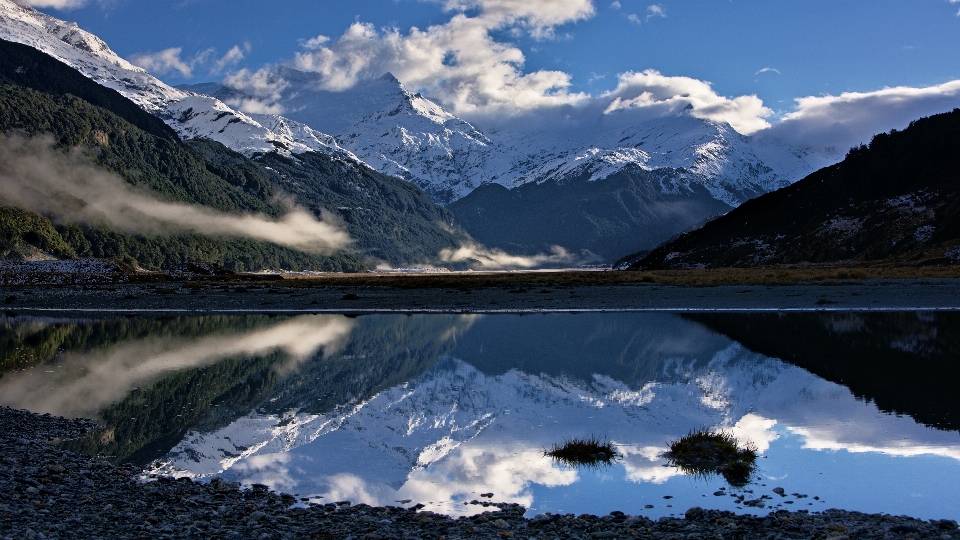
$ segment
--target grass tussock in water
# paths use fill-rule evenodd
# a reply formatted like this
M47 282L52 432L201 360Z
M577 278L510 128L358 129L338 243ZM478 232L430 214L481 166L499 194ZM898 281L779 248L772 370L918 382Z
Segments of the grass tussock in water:
M731 486L742 487L749 483L757 457L756 449L750 443L741 447L733 436L724 432L717 432L701 429L693 431L670 444L669 451L662 454L670 463L688 474L708 476L714 474L720 474Z
M544 454L563 464L571 467L584 466L604 466L612 464L622 456L614 448L612 443L592 435L584 438L575 437L565 441L561 444L556 444L550 449L545 451Z

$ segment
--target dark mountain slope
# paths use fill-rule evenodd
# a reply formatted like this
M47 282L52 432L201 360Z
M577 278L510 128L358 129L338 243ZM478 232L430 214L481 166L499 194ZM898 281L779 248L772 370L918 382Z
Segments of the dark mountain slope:
M142 110L115 91L100 86L66 65L41 52L25 46L0 40L0 121L0 131L20 133L27 136L50 134L58 147L65 149L85 147L96 164L119 175L131 184L146 187L161 199L200 204L230 212L259 212L275 215L282 213L282 207L268 202L275 191L266 179L255 185L236 175L220 175L209 169L205 159L182 144L174 133L163 122ZM92 96L92 103L80 96ZM17 59L11 62L8 55Z
M822 169L792 185L748 201L736 209L696 230L658 247L646 257L632 265L629 269L665 269L709 267L746 267L777 264L890 262L916 264L956 264L960 255L956 248L960 243L960 109L915 121L905 130L876 135L868 146L853 148L841 163Z
M698 322L739 342L750 350L791 363L826 379L846 386L860 399L874 402L883 411L907 415L924 424L946 430L960 430L960 394L956 390L960 380L960 364L956 361L960 350L960 316L955 313L929 313L899 312L895 313L736 313L704 313L684 314L683 318Z
M32 48L0 40L0 131L33 136L51 133L57 146L65 151L83 147L93 163L119 175L132 185L145 187L161 199L205 205L226 212L280 215L286 211L276 198L278 186L294 195L298 203L320 216L323 209L339 215L356 242L351 246L361 254L341 252L331 257L309 255L263 242L207 237L195 234L168 236L132 236L103 227L56 223L69 249L64 249L56 238L47 242L45 225L23 232L6 226L0 233L2 254L29 251L39 243L59 246L56 255L113 257L148 268L162 268L190 260L215 262L235 269L282 268L292 269L357 270L367 266L360 258L369 255L396 264L432 260L443 247L455 247L468 236L452 227L452 214L433 203L422 191L402 181L324 155L308 153L292 159L273 154L258 157L256 162L213 141L182 141L158 119L145 112L113 90L104 88L62 63ZM0 224L14 221L9 207L0 208Z
M504 249L530 254L547 250L553 245L559 245L575 253L586 250L609 262L629 252L651 248L677 232L686 229L707 217L730 211L730 206L715 199L701 185L684 182L685 171L671 169L645 170L633 164L602 180L592 181L586 176L562 184L556 182L528 183L509 190L497 184L483 185L447 207L455 214L458 223L480 242Z
M219 170L232 171L246 176L252 167L262 178L285 193L293 196L296 203L319 215L328 212L341 221L355 242L355 248L363 255L397 265L432 262L443 248L454 248L469 240L469 236L453 224L453 214L435 203L421 190L412 184L377 172L363 165L338 159L322 154L310 152L287 157L276 153L257 155L251 160L212 141L190 140L185 143Z
M14 83L53 96L63 96L70 94L94 106L108 110L127 122L152 135L173 141L179 140L176 133L158 118L142 110L135 104L114 90L104 87L91 81L87 77L56 59L29 46L0 39L0 81Z
M224 212L281 215L285 209L271 200L277 191L252 163L246 170L218 168L182 143L160 120L145 112L117 92L104 88L62 63L32 48L0 40L0 131L31 136L51 134L57 147L66 151L83 147L92 163L118 175L132 185L145 187L160 199L204 205ZM150 269L162 268L197 260L218 263L239 271L266 268L343 270L362 270L366 265L355 255L343 251L330 256L312 255L273 244L245 239L211 237L200 234L130 235L105 226L55 222L28 210L0 204L0 257L17 258L44 252L63 257L77 256L114 258Z

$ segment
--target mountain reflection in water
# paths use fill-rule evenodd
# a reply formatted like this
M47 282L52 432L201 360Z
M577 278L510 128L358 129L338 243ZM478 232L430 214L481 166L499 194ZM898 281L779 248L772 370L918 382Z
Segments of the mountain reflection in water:
M69 444L76 450L107 453L120 461L151 462L154 472L203 478L216 475L307 496L383 505L408 499L449 514L470 514L483 509L466 503L489 491L497 501L520 502L535 511L608 512L615 509L661 515L696 505L736 509L734 498L712 495L723 479L694 480L659 457L669 442L698 427L721 428L755 445L763 457L749 498L769 493L774 484L810 496L767 499L766 506L819 509L835 507L959 518L947 502L960 494L960 443L956 423L960 318L954 313L789 313L686 314L621 313L481 316L433 315L191 317L84 322L4 319L0 340L0 402L39 411L100 417L106 429ZM571 437L594 435L614 441L623 461L601 472L564 468L543 455L544 449Z

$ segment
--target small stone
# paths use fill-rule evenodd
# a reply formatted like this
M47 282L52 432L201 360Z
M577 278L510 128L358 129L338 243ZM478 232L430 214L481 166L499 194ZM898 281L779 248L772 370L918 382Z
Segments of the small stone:
M727 494L723 491L717 491L712 494L715 496L723 496Z
M771 490L782 497L784 497L785 496L785 492L784 488L780 487L776 487Z
M590 533L591 538L595 539L599 539L614 538L618 535L613 531L598 531Z
M696 521L704 518L706 514L706 511L700 507L692 507L685 512L685 519L689 521Z

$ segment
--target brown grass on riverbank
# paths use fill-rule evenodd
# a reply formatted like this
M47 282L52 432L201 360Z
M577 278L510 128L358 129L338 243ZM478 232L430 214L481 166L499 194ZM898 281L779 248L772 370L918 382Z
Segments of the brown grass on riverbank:
M456 289L503 288L513 292L524 292L555 288L649 284L700 287L731 285L839 285L872 280L960 279L960 266L883 266L865 267L809 266L804 267L732 268L652 271L590 271L586 270L406 273L332 273L326 274L278 273L255 273L192 274L157 272L139 272L104 274L37 272L10 272L0 275L0 286L89 284L98 285L129 283L173 283L205 285L238 285L280 283L294 287L384 287L404 289Z
M400 288L469 288L506 287L514 290L559 287L622 285L645 283L665 285L704 287L727 285L787 285L804 284L833 285L867 280L924 279L960 279L960 266L945 267L875 267L853 268L831 267L779 268L737 268L659 271L580 271L540 272L536 271L439 273L423 274L339 274L304 276L298 275L284 276L284 285L301 286L376 286Z

